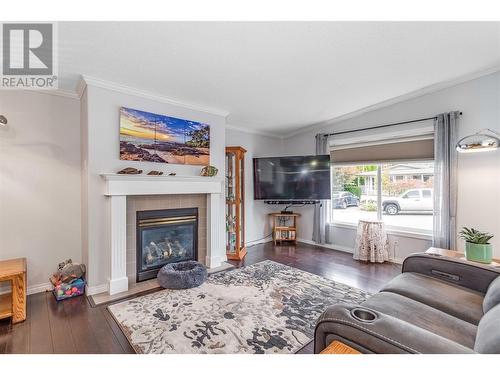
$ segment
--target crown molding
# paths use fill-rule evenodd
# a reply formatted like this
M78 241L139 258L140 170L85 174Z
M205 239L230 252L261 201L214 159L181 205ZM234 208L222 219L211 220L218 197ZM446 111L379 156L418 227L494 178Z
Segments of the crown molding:
M229 112L224 110L208 107L194 105L176 100L156 93L138 89L125 85L108 81L101 79L85 75L81 75L81 80L78 86L81 93L83 94L86 86L93 86L102 88L122 93L136 96L181 107L186 109L193 110L219 116L226 118L229 114Z
M496 65L489 68L464 75L456 78L431 85L422 88L399 96L394 97L372 105L333 118L328 120L306 126L298 130L291 132L281 138L288 139L301 134L316 130L320 130L338 123L361 115L370 112L425 95L440 91L475 79L495 73L500 71L500 65Z
M275 133L258 130L254 130L249 128L242 127L229 124L226 124L226 129L228 129L246 133L249 134L259 135L278 139L284 139L284 137L280 135Z
M60 89L57 89L53 90L45 90L40 92L45 93L52 95L69 98L74 99L80 99L80 96L75 92L70 90Z
M86 83L83 78L80 78L77 84L76 89L76 93L80 99L83 95L86 89Z

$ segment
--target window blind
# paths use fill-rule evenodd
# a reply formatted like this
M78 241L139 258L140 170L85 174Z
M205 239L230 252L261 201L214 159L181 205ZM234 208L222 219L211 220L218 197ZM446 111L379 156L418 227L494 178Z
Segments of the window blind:
M337 164L362 163L370 163L400 161L423 160L434 160L434 141L432 137L420 138L415 139L408 139L399 141L393 140L385 142L375 142L363 144L358 144L344 145L331 148L331 162Z

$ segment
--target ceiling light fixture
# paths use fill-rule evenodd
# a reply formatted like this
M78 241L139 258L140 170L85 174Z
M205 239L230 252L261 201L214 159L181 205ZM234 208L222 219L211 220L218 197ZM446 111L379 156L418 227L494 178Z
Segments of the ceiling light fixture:
M4 126L7 125L8 122L6 117L2 115L0 115L0 125Z
M491 129L484 129L472 135L467 136L461 139L457 142L456 149L459 152L464 153L483 152L497 150L500 146L500 138L499 140L500 133L497 132Z

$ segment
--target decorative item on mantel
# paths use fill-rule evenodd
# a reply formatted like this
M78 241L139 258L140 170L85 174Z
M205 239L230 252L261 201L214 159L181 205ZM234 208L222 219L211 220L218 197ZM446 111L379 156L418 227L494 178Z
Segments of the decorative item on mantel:
M164 174L162 173L164 172L160 171L153 170L147 173L149 174L146 175L159 176Z
M494 237L491 233L481 232L473 228L463 227L461 232L459 234L460 238L464 239L466 242L465 254L467 260L477 262L484 263L488 264L492 262L492 246L489 242L490 239Z
M389 260L388 240L383 221L379 220L359 220L355 246L353 257L356 260L366 261L374 263L382 263Z
M218 170L216 167L212 166L205 166L201 171L201 176L208 177L213 177L217 175L218 171Z
M244 178L244 158L246 150L239 146L233 147L226 147L226 227L226 255L229 260L241 260L246 256L245 239L245 229L244 194L245 187Z
M141 174L142 172L142 170L139 170L135 168L129 167L127 167L117 172L117 174L127 174L132 175Z

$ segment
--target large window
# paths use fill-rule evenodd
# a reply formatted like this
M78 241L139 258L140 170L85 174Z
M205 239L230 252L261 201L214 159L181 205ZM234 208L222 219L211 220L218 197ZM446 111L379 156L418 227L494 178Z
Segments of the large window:
M411 232L432 234L433 220L433 186L434 162L427 162L397 162L378 164L334 165L332 172L332 221L347 224L357 224L360 219L382 219L389 228Z

